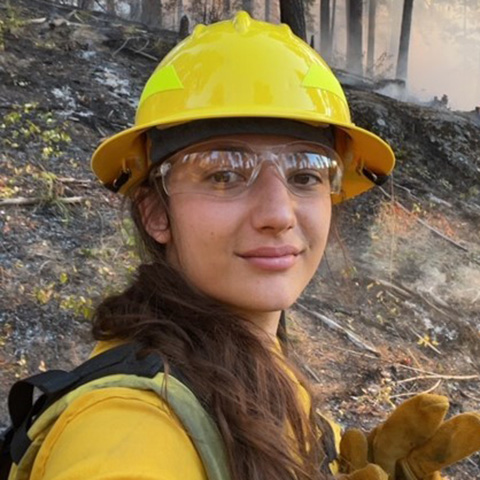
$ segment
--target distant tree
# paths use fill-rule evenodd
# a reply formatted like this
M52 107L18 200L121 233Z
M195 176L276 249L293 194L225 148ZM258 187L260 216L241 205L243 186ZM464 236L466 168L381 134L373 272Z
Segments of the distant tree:
M399 49L396 74L397 78L406 81L408 76L408 61L411 27L412 21L414 0L404 0L403 9Z
M141 4L139 0L129 0L129 5L130 9L129 14L129 19L135 21L140 21L141 17Z
M192 24L200 23L209 24L221 20L221 19L230 17L230 12L225 10L225 4L224 0L197 0L190 2L188 10L190 14L190 19L192 20Z
M321 0L320 5L320 51L327 63L331 61L332 46L331 23L330 0Z
M222 13L224 18L229 17L231 12L231 1L229 0L223 0L222 3Z
M266 21L270 21L271 15L271 0L265 0L265 19Z
M376 20L376 16L377 0L369 0L368 28L368 35L367 58L367 75L372 76L374 75L375 47L375 40Z
M280 19L282 23L287 23L295 34L304 40L306 40L306 30L305 9L304 0L280 0Z
M180 21L179 36L180 40L186 38L189 34L189 29L190 29L188 16L184 15L183 15Z
M253 0L242 0L242 9L246 11L251 15L253 15Z
M176 20L178 26L179 24L181 28L181 22L184 15L184 4L183 0L178 0L174 3L176 3Z
M363 29L363 0L347 0L347 69L356 74L363 75L363 37L362 33Z
M331 13L331 22L329 32L330 32L331 46L331 50L333 56L334 46L335 33L336 19L336 8L337 4L336 0L332 0Z
M158 27L162 27L162 4L161 0L142 0L141 7L141 16L140 21L145 24L151 26Z
M458 40L459 28L462 28L464 37L468 36L469 30L478 34L478 21L480 13L480 0L430 0L427 5L428 9L441 10L445 11L446 6L449 19L445 19L446 23L444 31L457 38L453 38L454 41Z
M189 6L188 10L190 14L190 19L192 20L192 24L194 25L198 23L203 21L203 14L204 12L203 3L199 2L191 2Z

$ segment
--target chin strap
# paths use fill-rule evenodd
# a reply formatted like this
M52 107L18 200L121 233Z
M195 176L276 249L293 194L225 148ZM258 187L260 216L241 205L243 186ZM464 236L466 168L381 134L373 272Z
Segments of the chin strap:
M127 183L131 176L131 171L129 170L123 170L112 182L104 184L105 187L114 193L117 193L125 183Z
M369 180L373 183L378 186L382 186L389 179L390 175L386 175L378 174L370 170L365 167L363 167L362 172L363 175Z

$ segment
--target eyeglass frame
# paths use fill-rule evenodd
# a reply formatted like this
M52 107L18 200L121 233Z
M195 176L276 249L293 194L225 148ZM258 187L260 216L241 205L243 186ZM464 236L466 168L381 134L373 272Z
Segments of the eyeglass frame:
M292 189L286 174L278 158L281 153L300 153L321 155L322 160L327 157L331 164L321 169L329 171L329 181L330 188L329 195L339 194L341 192L343 172L343 163L338 153L331 147L322 143L306 140L293 140L280 145L264 145L259 149L253 149L248 142L241 140L223 139L211 139L188 146L165 159L158 167L153 169L150 176L154 179L161 178L163 190L169 198L172 194L167 184L167 175L177 163L187 156L194 153L207 153L217 151L225 151L226 148L239 147L237 151L247 152L255 155L255 162L244 189L233 195L229 195L210 193L202 193L216 198L231 199L238 198L254 184L264 164L268 162L275 166L280 175L282 182L291 193L299 197L313 197L314 193L307 192L302 194ZM313 146L312 151L294 151L288 152L288 148L293 145L300 145L304 147ZM271 159L271 155L276 155L275 159ZM265 158L266 152L270 158ZM330 172L334 168L334 175ZM218 190L223 193L227 190ZM215 148L205 148L211 146ZM336 185L332 188L332 184Z

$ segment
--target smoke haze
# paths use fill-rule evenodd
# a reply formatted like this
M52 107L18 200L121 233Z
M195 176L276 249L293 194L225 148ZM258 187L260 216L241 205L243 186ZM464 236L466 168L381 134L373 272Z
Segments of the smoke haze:
M409 85L411 90L422 99L431 98L432 94L439 96L447 94L449 98L449 104L453 109L468 110L473 110L475 106L480 106L480 37L479 10L470 8L463 10L462 2L454 1L447 3L456 4L455 8L445 4L443 8L428 6L427 2L421 0L416 2L413 19L409 69Z
M413 15L408 67L408 98L414 97L423 102L431 101L435 95L440 98L445 94L449 97L449 108L470 111L480 104L480 0L415 0ZM375 76L379 78L395 78L403 4L403 0L378 0L375 41ZM333 66L339 68L347 68L345 63L346 45L346 21L345 0L338 0L336 9ZM366 47L368 20L367 9L369 0L364 0L364 50ZM319 1L310 9L314 17L314 32L318 34L318 23ZM394 91L391 96L397 96Z

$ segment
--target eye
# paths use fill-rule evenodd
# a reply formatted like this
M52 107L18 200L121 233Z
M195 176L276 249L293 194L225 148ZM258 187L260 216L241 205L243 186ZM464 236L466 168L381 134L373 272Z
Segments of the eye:
M289 176L289 182L295 187L303 188L314 187L323 185L328 184L328 176L319 172L305 170L296 172Z
M212 184L220 186L226 186L240 183L246 181L245 177L239 173L234 171L224 170L219 170L221 171L216 171L207 175L207 180L211 182Z

